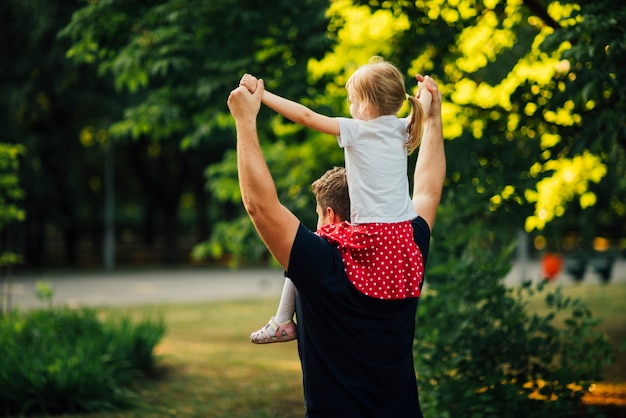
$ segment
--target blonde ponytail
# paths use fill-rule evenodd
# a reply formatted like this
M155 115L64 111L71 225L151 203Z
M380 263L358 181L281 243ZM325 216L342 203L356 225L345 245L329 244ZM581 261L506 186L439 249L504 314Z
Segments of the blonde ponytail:
M413 153L420 145L423 132L423 127L425 115L421 104L417 98L409 95L408 99L411 104L412 108L407 129L409 137L405 144L409 155Z

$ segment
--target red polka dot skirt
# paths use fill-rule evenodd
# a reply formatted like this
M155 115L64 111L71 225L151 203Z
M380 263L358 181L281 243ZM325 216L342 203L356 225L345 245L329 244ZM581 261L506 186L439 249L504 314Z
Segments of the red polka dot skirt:
M347 276L354 286L365 295L376 298L385 299L403 299L420 296L421 288L424 274L424 265L421 252L413 238L413 229L410 221L394 223L373 223L353 225L346 222L326 225L317 230L318 235L328 240L332 244L336 244L343 260Z

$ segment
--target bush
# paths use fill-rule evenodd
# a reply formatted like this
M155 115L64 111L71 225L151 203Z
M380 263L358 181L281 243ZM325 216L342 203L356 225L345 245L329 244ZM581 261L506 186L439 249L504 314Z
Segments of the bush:
M545 292L541 284L535 289L528 283L516 289L506 288L501 280L510 267L510 245L476 221L464 221L464 236L450 232L460 221L449 214L449 218L438 224L444 237L435 250L439 258L428 272L429 288L419 305L416 324L415 356L422 401L426 416L449 417L507 417L530 416L537 418L583 416L582 398L592 381L598 379L601 369L612 361L613 350L605 335L594 329L598 322L580 301L564 298L558 289L544 296L549 312L543 316L527 312L523 296L533 292ZM588 416L594 416L592 411L587 411Z
M0 319L0 410L5 416L16 415L74 413L110 410L128 406L131 398L130 385L138 378L153 373L155 364L153 349L165 333L164 321L143 321L135 325L125 318L100 321L95 311L86 309L78 310L59 308L25 313L14 312Z

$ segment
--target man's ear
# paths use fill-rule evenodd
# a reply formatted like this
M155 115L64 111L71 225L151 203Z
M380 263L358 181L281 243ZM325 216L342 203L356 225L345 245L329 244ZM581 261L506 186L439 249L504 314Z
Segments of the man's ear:
M326 214L327 218L331 224L338 223L342 221L337 214L331 207L327 207L326 210Z

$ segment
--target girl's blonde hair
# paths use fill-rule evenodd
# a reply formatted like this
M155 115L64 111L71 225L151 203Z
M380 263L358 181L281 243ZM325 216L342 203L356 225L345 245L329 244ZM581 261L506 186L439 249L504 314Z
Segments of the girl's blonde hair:
M352 95L359 105L359 113L367 114L374 118L386 115L397 115L406 99L410 101L412 109L407 130L409 137L405 144L409 155L420 145L423 130L424 112L420 102L417 98L406 94L404 79L398 68L380 57L372 57L369 63L357 69L347 81L346 88Z

